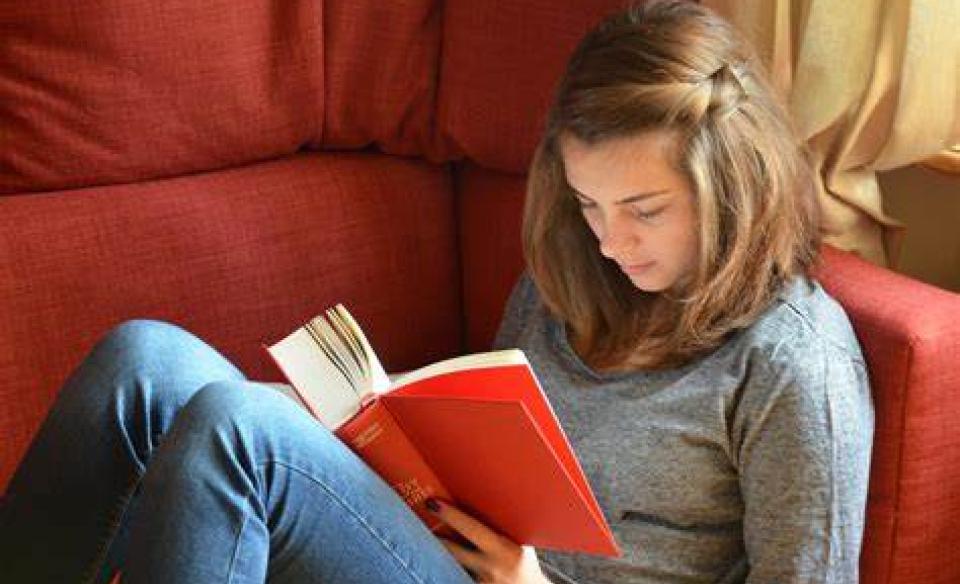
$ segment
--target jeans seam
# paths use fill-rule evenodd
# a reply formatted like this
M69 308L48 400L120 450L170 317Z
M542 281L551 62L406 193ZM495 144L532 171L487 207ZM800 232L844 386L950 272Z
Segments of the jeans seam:
M357 510L336 494L337 493L321 480L314 477L311 473L292 464L283 462L274 461L272 464L286 468L300 475L319 486L325 491L329 498L341 506L371 534L375 537L401 567L417 582L421 584L426 584L425 580L421 578L405 560L398 554L388 540L384 538L376 528L368 522L364 516L357 512ZM270 463L263 463L258 466L261 470Z
M142 475L138 474L118 500L110 516L107 532L102 542L97 548L96 553L81 581L84 584L94 583L97 577L103 569L107 554L114 542L123 517L126 512L136 490L142 479Z
M130 461L134 468L134 475L131 483L118 499L111 513L107 532L88 569L81 579L81 584L89 584L94 583L97 577L103 569L108 553L116 538L121 522L146 471L146 466L140 459L125 425L119 424L121 442L126 451Z

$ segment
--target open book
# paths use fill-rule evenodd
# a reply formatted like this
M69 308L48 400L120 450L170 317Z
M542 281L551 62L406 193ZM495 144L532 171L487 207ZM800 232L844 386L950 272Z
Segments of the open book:
M410 372L391 382L358 324L342 305L336 305L267 349L308 410L326 427L335 433L396 491L433 531L441 528L439 520L425 509L425 500L431 497L447 500L518 543L543 548L619 557L620 551L573 452L524 354L518 350L495 351L450 359Z

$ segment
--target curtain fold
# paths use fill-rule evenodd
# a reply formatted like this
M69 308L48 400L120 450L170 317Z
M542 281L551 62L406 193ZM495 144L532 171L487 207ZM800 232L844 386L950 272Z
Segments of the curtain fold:
M741 29L753 43L789 107L800 137L810 148L816 168L828 242L882 265L896 264L903 226L883 212L882 198L875 173L925 160L960 141L960 1L946 0L702 0Z

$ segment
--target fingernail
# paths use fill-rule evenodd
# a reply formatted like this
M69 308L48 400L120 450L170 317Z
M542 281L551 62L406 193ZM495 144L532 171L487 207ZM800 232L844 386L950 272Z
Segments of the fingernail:
M432 512L436 513L440 511L440 505L434 498L430 498L425 501L425 507Z

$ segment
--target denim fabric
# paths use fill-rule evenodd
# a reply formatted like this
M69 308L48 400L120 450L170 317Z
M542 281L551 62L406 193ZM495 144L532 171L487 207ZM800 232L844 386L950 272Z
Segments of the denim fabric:
M212 348L179 327L152 321L130 321L113 330L69 378L10 485L0 513L0 568L4 582L106 582L119 567L127 582L198 583L210 582L469 583L471 578L385 482L293 401L272 389L251 382Z

